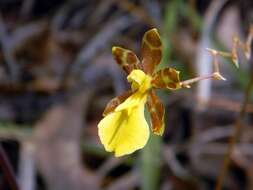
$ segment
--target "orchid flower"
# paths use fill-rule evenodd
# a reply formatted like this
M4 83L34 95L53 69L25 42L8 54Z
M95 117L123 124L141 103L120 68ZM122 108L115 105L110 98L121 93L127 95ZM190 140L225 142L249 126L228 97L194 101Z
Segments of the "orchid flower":
M141 53L142 59L140 62L134 52L120 47L112 47L112 53L119 66L128 74L127 79L130 84L131 82L131 90L128 91L119 96L112 99L107 105L103 114L104 118L98 123L98 134L102 144L104 145L106 151L110 152L114 152L116 157L130 154L139 149L143 148L146 144L149 138L150 132L149 126L144 115L145 106L147 103L147 108L150 115L151 131L157 135L162 135L164 131L164 121L165 109L160 99L155 93L155 89L163 89L176 90L185 87L189 88L192 83L202 80L212 78L220 80L224 79L218 71L209 76L199 77L180 82L179 71L172 68L166 68L156 71L156 66L160 63L162 56L162 43L157 29L151 29L144 34L142 41Z
M160 63L162 55L162 44L157 29L151 29L144 34L141 51L142 61L140 62L134 52L120 47L113 47L112 52L116 61L128 75L127 79L131 84L131 90L111 100L107 105L103 114L104 118L98 123L98 131L100 139L106 150L110 152L115 152L116 157L132 153L137 150L143 148L148 141L150 132L149 127L144 115L145 104L147 103L147 107L151 117L152 132L158 135L162 135L164 130L164 106L155 93L154 89L160 88L171 89L178 89L181 87L179 77L179 72L174 69L170 68L163 69L157 72L154 72L156 66Z

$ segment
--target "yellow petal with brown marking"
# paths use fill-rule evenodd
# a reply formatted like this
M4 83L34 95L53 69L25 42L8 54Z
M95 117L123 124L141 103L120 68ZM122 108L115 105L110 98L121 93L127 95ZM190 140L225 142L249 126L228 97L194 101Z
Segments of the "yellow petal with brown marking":
M152 89L149 94L148 96L147 105L150 115L151 123L152 127L152 132L157 135L163 135L165 126L164 121L165 110L163 105L159 98Z
M114 46L112 49L112 53L114 57L114 58L119 66L128 74L133 70L139 68L139 60L135 54L135 53L130 50L122 48L123 47Z
M176 70L172 68L167 68L160 70L154 74L153 73L152 80L152 87L162 89L166 89L175 90L181 88L179 75L179 71Z
M144 72L150 75L153 74L154 71L157 64L158 65L160 63L162 56L162 44L160 36L157 30L157 29L154 28L146 32L143 37L142 42L141 52L142 58L142 62L141 62Z

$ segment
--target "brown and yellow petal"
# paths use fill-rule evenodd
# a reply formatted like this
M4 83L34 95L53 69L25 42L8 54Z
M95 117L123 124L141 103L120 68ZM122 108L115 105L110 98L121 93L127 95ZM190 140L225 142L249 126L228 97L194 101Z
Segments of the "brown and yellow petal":
M114 57L114 58L119 66L128 74L133 70L139 68L139 60L135 54L135 53L130 50L126 49L116 46L115 45L112 49L112 53Z
M142 65L144 72L150 75L154 72L156 65L158 65L160 63L162 56L162 42L159 34L157 30L157 29L154 28L146 32L143 37L142 42L141 52L142 58Z
M157 135L162 135L164 131L164 125L165 127L164 120L165 110L163 105L159 98L155 93L154 90L151 90L149 93L147 103L148 110L150 114L152 128L152 132Z
M152 87L160 89L166 89L175 90L181 88L179 75L179 71L176 70L172 68L166 68L161 70L160 70L154 74L153 73L151 84L152 82Z
M103 116L105 116L114 111L118 105L119 105L123 102L134 93L130 90L126 92L125 92L122 94L114 98L110 101L107 104L105 109L103 113Z

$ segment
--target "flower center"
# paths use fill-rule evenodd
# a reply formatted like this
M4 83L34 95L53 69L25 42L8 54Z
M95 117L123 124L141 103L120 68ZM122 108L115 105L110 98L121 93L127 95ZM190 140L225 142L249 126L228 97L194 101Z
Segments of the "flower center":
M131 87L134 91L136 90L142 93L146 93L151 87L151 77L143 72L142 70L136 69L135 69L128 75L127 80L131 83Z

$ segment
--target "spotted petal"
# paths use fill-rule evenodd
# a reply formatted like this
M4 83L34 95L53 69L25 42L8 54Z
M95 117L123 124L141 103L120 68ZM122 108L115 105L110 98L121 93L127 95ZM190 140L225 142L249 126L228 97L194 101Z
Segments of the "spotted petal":
M129 96L133 94L133 92L129 90L129 91L126 92L114 98L110 101L107 104L105 109L103 113L103 116L105 116L114 111L116 107L126 100Z
M150 75L154 72L155 66L159 64L161 60L162 56L162 44L159 33L158 33L157 29L154 28L146 32L143 37L142 42L141 52L142 58L142 65L144 72Z
M154 88L165 89L175 90L181 88L179 75L179 71L176 70L172 68L166 68L161 70L160 70L153 75L152 78L152 85Z
M147 104L148 110L150 114L152 128L152 132L157 135L162 135L164 131L164 120L165 110L163 105L159 98L155 93L153 90L151 91L150 92L148 97Z
M112 49L112 53L114 57L114 58L120 67L128 74L134 69L138 69L139 67L139 60L135 54L135 53L130 50L126 49L116 46L115 45Z

